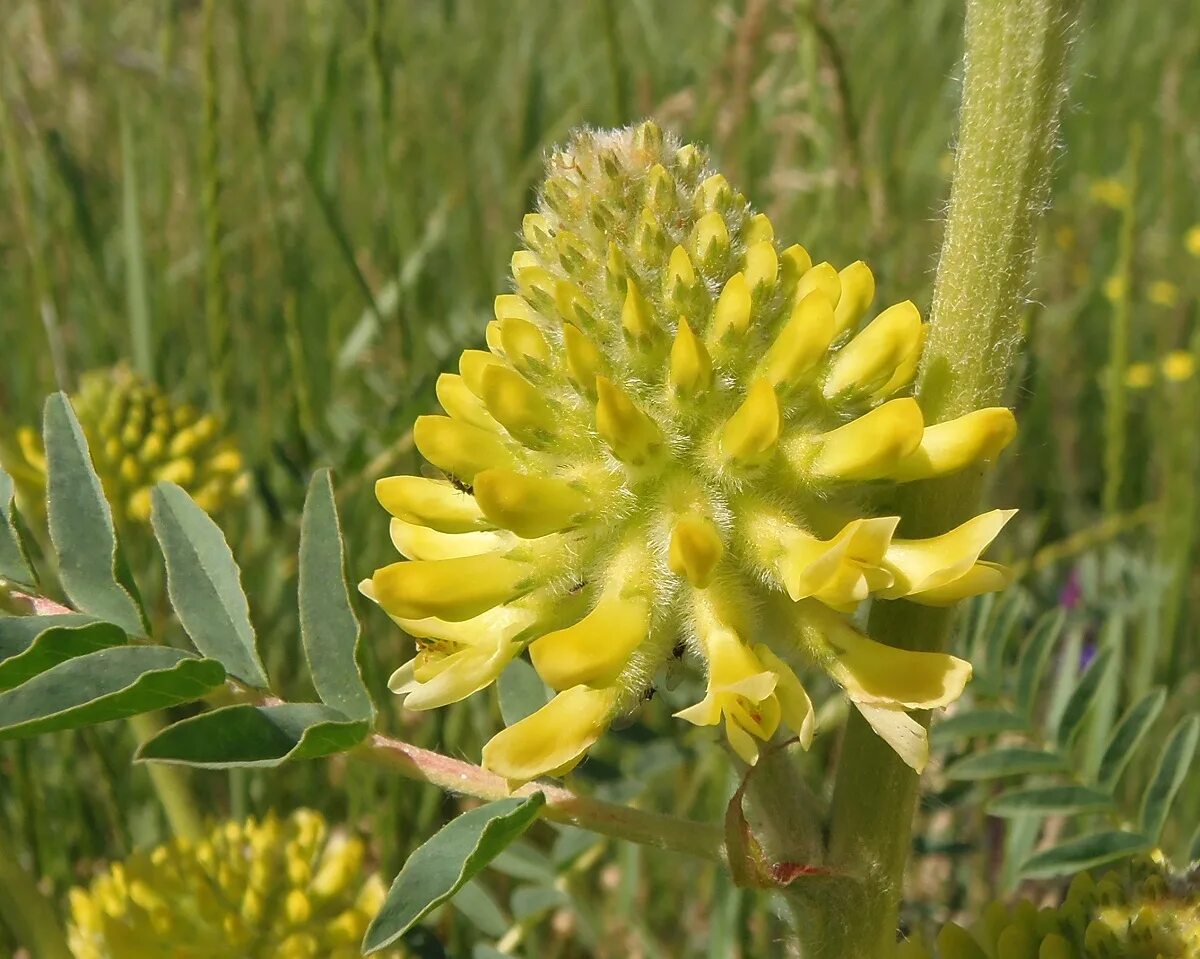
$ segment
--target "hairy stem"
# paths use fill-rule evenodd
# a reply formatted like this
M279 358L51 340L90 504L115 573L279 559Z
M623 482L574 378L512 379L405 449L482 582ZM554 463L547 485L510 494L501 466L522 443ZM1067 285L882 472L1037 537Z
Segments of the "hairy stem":
M1045 206L1068 41L1077 0L967 0L964 86L954 181L917 394L929 424L1001 402L1020 340L1020 315L1025 296L1037 217ZM833 798L828 852L831 864L867 880L857 901L826 910L806 956L880 958L894 955L901 892L918 792L918 778L854 712L848 723ZM925 536L943 532L964 520L977 506L982 471L973 468L948 479L915 484L906 491L896 512L905 518L904 536ZM948 611L895 602L875 606L869 630L878 641L909 649L939 649L944 645L950 621Z

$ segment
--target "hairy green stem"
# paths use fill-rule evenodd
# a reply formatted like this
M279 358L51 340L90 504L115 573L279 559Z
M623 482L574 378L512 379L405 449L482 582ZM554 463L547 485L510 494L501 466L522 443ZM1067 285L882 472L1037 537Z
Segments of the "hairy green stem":
M147 766L152 785L161 804L172 832L178 838L197 839L203 833L203 820L196 807L186 771L181 767L154 763ZM133 716L128 720L139 742L145 742L163 730L164 726L155 714L147 713Z
M1020 339L1020 321L1034 242L1034 227L1046 200L1068 42L1077 0L967 0L964 86L956 164L944 242L935 283L934 301L917 392L928 424L937 423L1002 401ZM862 877L864 884L844 902L827 904L819 921L812 925L806 956L880 959L894 955L901 893L918 791L918 778L855 712L848 722L833 796L828 853L830 865ZM982 472L973 468L946 479L916 484L906 490L896 512L904 518L906 537L941 533L964 520L978 504ZM904 648L930 650L944 646L950 622L949 611L896 602L876 605L870 620L870 634L879 641Z
M71 953L67 945L64 931L57 917L53 903L39 891L35 879L20 866L7 835L0 829L0 918L16 936L18 943L39 959L71 959Z

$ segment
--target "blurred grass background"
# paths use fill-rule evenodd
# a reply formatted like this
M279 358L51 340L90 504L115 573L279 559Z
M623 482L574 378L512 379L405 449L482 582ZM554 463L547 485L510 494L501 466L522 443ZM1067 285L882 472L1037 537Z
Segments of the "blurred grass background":
M620 125L647 116L711 149L719 169L775 220L776 234L840 265L862 257L875 269L882 303L911 297L927 312L949 181L963 10L954 0L751 0L685 5L668 0L307 2L7 0L0 40L0 433L36 422L44 395L75 387L82 372L124 361L180 398L223 413L254 471L254 493L226 525L252 598L265 659L303 695L302 667L295 661L294 572L296 522L310 470L335 467L355 579L387 560L392 550L370 486L380 474L421 469L408 437L413 418L433 406L433 381L464 347L479 345L548 149L577 124ZM1068 576L1086 580L1085 618L1126 617L1125 640L1147 677L1194 698L1200 683L1200 580L1195 559L1199 436L1196 376L1165 376L1161 363L1173 351L1197 351L1200 233L1188 253L1187 231L1200 222L1200 8L1088 0L1077 47L1052 209L1043 226L1027 319L1028 351L1014 394L1023 432L995 481L994 501L1024 509L1006 544L1039 604L1054 605ZM515 955L772 956L773 915L707 869L549 831L505 863L467 909L445 912L421 948L456 957L508 935ZM130 768L131 734L117 727L0 747L0 822L53 895L165 828L141 770ZM384 869L392 871L453 805L438 793L337 762L265 774L193 775L203 809L214 817L310 803L372 836ZM666 724L669 707L656 702L583 772L598 789L692 816L719 816L733 779L713 738ZM471 758L499 721L494 701L482 696L449 710L391 717L403 736ZM406 640L378 612L364 610L374 688L406 654ZM837 737L825 735L811 767L816 781ZM999 847L986 826L954 842ZM1200 790L1193 776L1184 801L1195 822ZM1074 534L1067 548L1032 556Z

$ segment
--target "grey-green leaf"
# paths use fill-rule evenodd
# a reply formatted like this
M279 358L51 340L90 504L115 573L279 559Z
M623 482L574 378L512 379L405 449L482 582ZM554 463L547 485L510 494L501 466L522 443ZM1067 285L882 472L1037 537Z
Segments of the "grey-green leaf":
M987 803L987 812L993 816L1006 817L1033 814L1039 815L1072 814L1109 809L1113 804L1111 796L1106 793L1086 787L1074 785L1050 785L1015 789L1004 792L996 796Z
M137 755L137 760L168 762L208 768L252 767L276 767L287 761L311 759L343 752L358 745L370 730L366 720L352 720L336 710L320 704L284 704L264 706L241 704L217 709L174 724L143 744Z
M1108 742L1099 767L1097 783L1101 788L1112 791L1126 766L1146 734L1160 714L1166 699L1165 689L1156 688L1145 695L1126 712L1119 721Z
M248 603L241 585L239 568L220 528L179 486L160 482L153 491L152 525L166 561L170 599L184 629L202 655L221 661L230 675L250 685L265 688L268 680L255 646L255 634L250 621Z
M315 687L321 701L354 719L374 720L374 708L362 678L356 657L360 635L359 625L351 605L345 575L343 542L329 469L314 474L309 486L302 517L299 558L299 606L301 637Z
M1078 837L1037 852L1026 860L1020 867L1020 874L1027 878L1046 878L1072 874L1146 851L1154 845L1144 836L1126 831L1112 830Z
M117 625L131 635L144 635L147 631L139 605L130 589L117 577L121 564L110 509L92 464L86 439L65 394L56 392L45 403L43 431L47 463L47 514L50 537L63 589L75 608Z
M1068 699L1061 715L1057 731L1057 740L1060 748L1065 748L1072 742L1095 699L1102 683L1112 662L1112 649L1105 649L1091 662Z
M448 900L498 854L532 825L545 801L540 792L526 798L514 797L496 801L466 812L445 826L412 854L392 884L381 910L369 926L363 944L364 954L375 952L395 942L435 908Z
M498 679L497 685L501 715L506 726L510 726L525 718L546 704L549 700L547 688L530 663L518 657L510 662Z
M98 724L199 699L224 683L225 671L217 661L197 658L188 653L167 647L126 645L108 648L68 660L40 674L19 687L0 694L0 740Z
M64 615L0 617L0 691L15 688L37 675L67 660L105 648L126 643L126 634L116 626L82 614L62 614Z
M13 504L15 489L12 479L0 467L0 579L7 579L14 582L32 585L37 580L30 564L15 523L15 512Z
M1200 737L1200 715L1191 715L1182 720L1173 731L1163 751L1157 768L1143 796L1140 818L1141 830L1148 839L1155 843L1159 841L1172 803L1192 766L1192 762Z
M1039 683L1044 672L1049 655L1060 636L1066 620L1065 612L1060 609L1045 614L1035 623L1023 646L1017 665L1017 684L1016 697L1018 708L1027 715L1031 710Z
M1025 730L1028 726L1024 718L1004 709L977 709L960 713L945 719L939 719L932 728L930 734L931 743L944 744L960 738L998 734L1004 732Z
M982 780L1014 775L1060 772L1067 768L1064 759L1058 754L1025 747L1004 747L974 753L952 763L945 769L945 774L949 779L966 780Z

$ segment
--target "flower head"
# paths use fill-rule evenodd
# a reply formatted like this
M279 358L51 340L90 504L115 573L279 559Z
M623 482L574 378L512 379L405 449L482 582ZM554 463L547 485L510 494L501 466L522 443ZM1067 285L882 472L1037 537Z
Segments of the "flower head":
M813 709L795 671L805 662L825 669L912 764L923 763L924 730L904 710L941 707L959 695L971 668L950 655L911 653L873 643L845 616L870 596L939 605L1005 585L1006 571L979 558L1011 513L991 512L933 539L899 539L897 515L879 515L875 505L892 484L948 474L994 458L1015 434L1013 415L996 407L927 427L916 399L903 395L917 371L925 332L917 307L906 301L869 315L875 282L866 264L814 264L804 247L779 243L768 217L756 213L694 146L674 144L650 123L629 130L580 133L551 159L536 211L524 219L525 246L512 259L514 292L497 296L484 350L468 350L436 386L445 414L416 420L415 444L446 478L394 477L380 481L377 496L393 517L392 538L407 561L380 568L363 588L418 641L419 653L392 681L415 709L461 699L490 682L523 650L558 696L542 710L501 733L484 751L485 764L516 782L573 765L617 714L635 708L667 661L688 651L707 665L708 693L678 716L700 725L722 724L736 753L753 763L761 743L785 725L807 745L813 734Z
M71 890L69 944L76 959L149 959L167 954L182 959L232 955L276 959L357 959L366 926L381 906L386 892L381 878L364 868L365 848L357 838L331 834L319 813L300 809L283 820L271 815L262 820L232 821L218 825L199 841L178 839L110 866L87 887Z
M155 483L168 480L184 488L206 512L214 513L246 493L249 482L242 456L231 439L223 435L219 421L211 414L201 414L192 406L175 404L156 386L145 381L123 366L88 372L81 377L80 390L70 398L89 445L95 468L117 519L141 523L149 521L152 489ZM15 450L0 449L4 468L14 476L24 500L37 505L44 491L46 463L41 437L31 427L18 430Z

